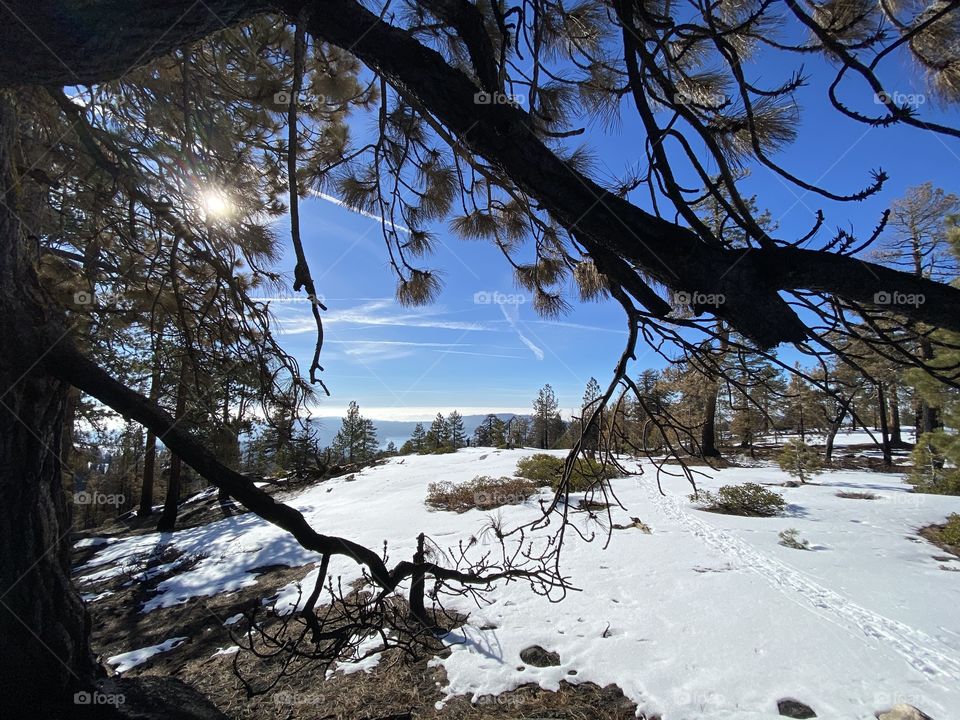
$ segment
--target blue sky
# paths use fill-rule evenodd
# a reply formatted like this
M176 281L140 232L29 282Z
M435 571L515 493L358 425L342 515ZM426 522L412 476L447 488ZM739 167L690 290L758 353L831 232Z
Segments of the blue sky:
M350 400L357 400L366 416L387 419L423 418L458 407L464 415L497 410L527 412L540 385L551 382L565 410L577 407L590 375L604 383L618 359L626 336L623 314L613 303L582 303L569 296L572 311L559 321L542 320L531 309L529 295L515 286L510 268L496 248L484 243L458 240L443 224L435 227L439 250L423 264L441 270L445 287L434 305L407 309L394 302L395 279L389 268L379 223L322 198L310 198L301 205L302 233L315 282L329 309L325 316L326 342L322 360L332 397L319 399L316 416L340 415ZM829 240L839 226L866 237L876 224L883 209L910 186L929 180L949 191L960 191L960 142L907 128L870 128L844 118L827 105L825 86L834 75L826 65L808 57L804 71L811 76L811 87L800 91L801 121L799 141L774 156L794 174L839 193L851 193L871 183L869 172L882 167L891 177L881 194L864 202L837 204L792 186L766 168L755 166L743 186L779 222L778 236L792 240L808 232L818 208L826 212L826 225L810 246ZM642 159L643 132L626 107L620 127L610 130L591 125L577 143L587 141L597 158L595 176L600 180L621 174ZM308 368L315 336L307 304L278 302L273 306L285 329L280 341ZM892 58L886 69L887 89L907 95L926 94L924 82L902 59ZM765 87L778 86L797 65L763 59L748 68L748 76ZM848 97L862 112L876 112L871 95L852 84ZM919 111L956 125L957 113L938 109L927 95ZM635 368L663 367L663 360L644 346ZM288 247L280 269L292 271L292 253ZM782 355L792 362L789 348Z

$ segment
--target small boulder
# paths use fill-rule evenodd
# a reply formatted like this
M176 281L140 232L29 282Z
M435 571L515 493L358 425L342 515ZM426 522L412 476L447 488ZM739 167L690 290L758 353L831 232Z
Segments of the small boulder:
M896 705L887 711L877 714L878 720L933 720L929 716L915 707L907 704L902 703Z
M561 664L560 657L556 652L549 651L538 645L534 645L521 650L520 657L522 661L529 665L537 667L545 667L558 666Z
M817 717L816 713L809 706L794 699L782 699L777 702L778 711L781 716L800 719L813 718Z
M801 483L797 481L791 480L789 480L783 483L784 488L785 487L792 488L797 488L801 486Z

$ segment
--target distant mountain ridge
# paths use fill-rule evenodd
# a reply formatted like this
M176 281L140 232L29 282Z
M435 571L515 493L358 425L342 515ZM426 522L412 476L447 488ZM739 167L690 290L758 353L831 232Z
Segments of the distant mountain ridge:
M435 416L418 420L403 421L395 420L382 420L370 417L377 429L377 436L381 447L385 447L391 440L399 448L405 441L409 439L416 425L421 422L427 431ZM310 427L317 432L317 438L322 446L330 445L341 426L341 417L315 417L310 419ZM472 440L474 432L488 415L479 413L478 415L463 415L463 423L467 437ZM513 413L495 413L497 417L506 422L517 415Z

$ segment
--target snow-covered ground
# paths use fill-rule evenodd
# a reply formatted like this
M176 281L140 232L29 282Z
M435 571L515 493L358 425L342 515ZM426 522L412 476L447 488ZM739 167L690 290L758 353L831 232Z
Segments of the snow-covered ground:
M937 720L960 718L960 572L944 571L942 565L960 569L960 560L944 560L942 551L916 536L917 529L960 511L960 498L913 494L900 476L839 470L818 476L815 485L781 490L790 507L782 518L750 518L716 515L695 509L687 498L691 488L681 479L666 480L661 496L649 469L645 475L611 481L626 510L614 509L615 524L637 516L653 529L649 535L633 529L615 530L606 551L601 540L586 544L569 533L563 568L579 591L554 605L519 582L496 589L489 606L453 606L473 613L468 625L451 634L452 655L435 661L446 669L449 694L494 695L532 681L553 690L561 681L615 683L645 712L669 720L778 718L776 700L792 697L811 706L821 719L866 719L900 701L915 705ZM418 532L425 532L441 547L451 547L478 531L488 515L476 509L463 514L427 510L424 500L428 483L441 480L464 482L478 475L512 475L518 459L534 451L469 448L450 455L397 458L355 476L319 484L289 499L321 533L342 535L376 548L388 539L392 562L412 557ZM252 569L275 564L301 565L317 560L280 530L247 513L169 535L150 534L102 545L80 573L107 573L111 567L136 565L135 558L169 544L200 561L162 583L143 611L256 584ZM788 478L775 468L764 466L717 471L699 485L707 489L740 482L781 483ZM519 651L535 643L560 654L560 667L534 668L520 662ZM534 501L498 510L509 525L529 519L537 512ZM795 527L815 550L794 550L778 544L779 531ZM352 562L338 557L329 570L349 581L360 574ZM843 499L835 493L855 490L876 493L875 500ZM289 589L279 597L296 597Z

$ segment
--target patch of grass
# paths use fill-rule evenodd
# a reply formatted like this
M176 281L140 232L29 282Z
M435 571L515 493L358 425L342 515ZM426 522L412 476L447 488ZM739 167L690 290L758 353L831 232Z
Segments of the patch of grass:
M555 490L560 486L566 459L542 453L538 453L518 461L516 475L533 481L542 485L546 484ZM582 492L599 483L617 476L618 472L614 466L582 457L577 457L568 484L568 491L573 492Z
M782 496L755 483L745 483L740 485L724 486L716 493L701 491L690 496L690 500L696 503L704 510L717 513L753 517L770 517L778 515L786 508L786 502Z
M461 513L474 508L487 510L505 505L521 504L538 492L538 485L528 479L513 477L492 478L485 476L479 476L468 482L459 484L448 482L430 483L425 504L434 509Z
M841 498L850 499L873 500L878 499L879 496L871 492L849 491L836 492L836 496Z
M779 544L793 549L804 550L809 550L809 542L799 536L799 531L793 528L783 530L779 534Z

